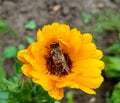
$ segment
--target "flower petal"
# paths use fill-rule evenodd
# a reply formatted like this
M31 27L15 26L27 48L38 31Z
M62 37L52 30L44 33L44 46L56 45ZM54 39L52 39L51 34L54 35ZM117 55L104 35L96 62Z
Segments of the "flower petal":
M23 74L29 77L33 77L29 74L32 69L31 65L29 64L24 64L21 69L22 69Z
M78 50L77 54L73 57L72 58L73 61L79 61L80 60L90 58L93 54L94 56L94 52L96 49L96 47L94 43L87 43L89 44L82 45L80 49Z
M36 60L36 58L40 58L40 56L39 55L42 49L40 44L36 42L35 42L31 44L31 50L32 54ZM38 53L39 53L39 54L38 55Z
M58 36L59 35L56 35L54 31L55 31L53 27L49 25L47 25L42 28L42 32L45 37L46 40L50 40L55 38L56 40ZM57 28L56 27L56 29L57 29Z
M22 50L17 53L17 56L18 60L19 60L24 63L27 63L27 60L25 59L23 55L26 54L27 54L27 49L23 50Z
M63 81L61 82L57 82L56 85L57 88L61 88L66 87L72 84L72 82L70 81Z
M24 52L24 50L23 50L19 52L18 53L18 59L23 62L26 63L31 63L31 65L34 59L31 54L30 56L29 54Z
M77 28L73 28L70 33L70 36L71 38L75 36L82 38L82 34L81 33Z
M39 79L33 79L34 82L42 86L44 90L45 89L47 91L48 91L54 88L55 82L54 84L54 80L53 82L52 80L48 78L47 74L42 74L44 75L41 75Z
M86 69L91 70L93 70L93 72L96 68L102 70L104 67L104 62L100 60L94 59L87 59L85 60L84 60L73 62L73 67L72 71L74 72L78 72L81 71L79 72L83 71L84 72L85 71L86 73ZM97 71L98 71L98 70L97 69Z
M104 56L103 55L102 51L97 49L94 53L95 54L91 57L96 59L100 59Z
M52 90L48 91L48 93L49 95L57 100L61 100L62 99L64 95L63 88L58 88L54 87Z
M42 44L44 44L46 39L45 38L45 37L40 29L39 31L38 29L37 34L37 41L41 43Z
M97 93L93 90L84 86L80 85L79 84L79 89L80 89L86 93L91 94L95 94Z
M43 73L37 73L40 71L36 71L30 64L24 64L21 69L22 69L22 71L24 74L25 75L32 78L36 79L40 79L43 75Z
M70 57L72 57L76 56L76 54L80 48L81 46L81 39L79 37L75 36L76 37L71 38L71 41L69 41L70 49L69 48L69 53Z
M96 92L90 88L83 86L73 82L73 84L68 87L72 88L76 88L81 90L85 92L85 93L92 94L96 94Z
M86 33L82 35L82 42L85 44L92 42L92 35L88 33Z
M56 30L59 28L60 24L56 22L54 23L52 23L51 26L53 30L52 33L55 34L56 34Z
M93 88L98 88L103 81L103 77L99 75L99 77L95 78L91 78L87 77L89 78L83 77L82 77L78 75L79 76L75 77L79 79L74 80L77 84L90 88L95 89Z
M68 37L70 33L70 29L69 25L63 24L61 24L58 28L56 32L56 35L60 36L59 37L59 39L63 38L61 39L66 40Z

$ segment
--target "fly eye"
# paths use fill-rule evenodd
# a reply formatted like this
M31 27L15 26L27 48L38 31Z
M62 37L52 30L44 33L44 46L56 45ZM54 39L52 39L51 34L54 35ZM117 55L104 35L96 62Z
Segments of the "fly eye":
M50 48L53 48L53 44L52 45L51 43Z
M57 43L52 43L50 46L50 48L55 48L59 47L59 44Z
M56 43L56 46L59 47L59 45L60 44Z
M56 45L55 44L51 44L50 47L51 48L56 48Z

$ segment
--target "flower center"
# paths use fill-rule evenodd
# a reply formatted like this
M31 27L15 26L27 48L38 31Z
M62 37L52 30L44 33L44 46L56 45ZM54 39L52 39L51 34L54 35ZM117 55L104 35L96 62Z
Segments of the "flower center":
M72 63L68 55L61 50L58 43L54 42L52 44L51 42L50 48L49 55L50 56L46 57L47 64L48 74L49 72L52 76L53 75L61 76L69 74L71 71Z

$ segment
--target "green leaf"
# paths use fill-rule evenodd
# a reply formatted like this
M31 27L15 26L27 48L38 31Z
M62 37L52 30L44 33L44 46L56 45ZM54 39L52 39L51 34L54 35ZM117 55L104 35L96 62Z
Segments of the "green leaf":
M15 69L16 74L22 74L21 67L22 67L22 63L20 62L16 62L14 66L14 71Z
M106 101L108 103L120 103L120 81L119 83L115 85L112 93L111 97L107 98Z
M5 48L4 53L4 57L7 58L12 58L16 56L17 52L17 48L13 46L9 46Z
M18 85L16 82L13 82L9 80L4 80L3 82L5 83L9 91L15 91L15 88L19 86Z
M54 99L49 96L47 91L46 91L39 85L34 84L32 91L33 89L34 98L33 96L34 101L37 101L39 103L54 103L55 101L55 99Z
M113 53L117 55L120 54L120 42L117 42L107 48L105 51L109 53Z
M68 91L70 92L67 92L66 96L68 100L67 103L74 103L73 96L73 95L72 91Z
M101 13L101 15L100 13L97 19L97 22L100 23L106 19L106 15Z
M26 48L25 47L23 44L19 44L18 46L18 50L22 50Z
M95 15L99 12L99 10L94 8L94 9L91 10L91 12L94 16Z
M36 29L37 26L34 20L29 21L25 26L25 29L33 30Z
M0 100L0 103L8 103L8 100Z
M34 39L30 36L26 36L26 40L28 43L29 44L33 43L34 41Z
M114 13L104 14L99 15L98 22L103 28L105 30L113 31L118 30L119 30L120 26L120 22L119 17L120 19L120 14L117 14L113 12Z
M4 19L1 19L0 17L0 34L6 33L8 29L9 25L8 21Z
M53 103L62 103L60 101L56 101Z
M6 73L3 67L1 65L0 68L0 80L2 80L6 78Z
M95 24L93 31L96 35L97 34L102 35L103 33L103 28L101 24Z
M120 57L118 56L119 57L106 56L104 59L106 66L104 70L105 75L110 78L119 78L120 76Z
M9 93L8 92L0 91L0 101L2 100L7 100L8 99ZM0 102L1 103L1 102Z
M81 15L84 22L85 23L90 23L91 21L92 20L90 15L84 12L81 14Z

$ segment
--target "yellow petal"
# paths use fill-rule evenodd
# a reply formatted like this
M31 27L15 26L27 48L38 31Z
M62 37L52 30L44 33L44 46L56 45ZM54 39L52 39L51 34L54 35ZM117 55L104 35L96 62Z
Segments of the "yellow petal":
M56 82L56 87L61 88L66 87L72 84L72 82L67 80L66 81L58 82L60 81Z
M99 87L103 81L103 77L99 75L99 77L95 78L91 78L87 77L89 78L77 76L78 79L74 80L76 82L80 85L90 88L95 89Z
M50 34L51 28L51 26L49 25L44 25L46 26L42 27L42 32L44 35L49 34Z
M57 31L55 30L60 26L60 23L56 22L55 22L51 24L52 28L55 29L54 31Z
M41 43L42 44L44 44L46 39L45 38L45 37L40 29L39 31L38 29L37 34L37 41Z
M47 25L42 28L42 32L47 42L49 42L49 39L51 42L52 40L56 40L57 41L58 35L57 35L54 33L55 30L54 30L54 28L53 29L51 25ZM48 40L48 41L47 40Z
M36 69L33 69L29 71L29 73L32 77L33 78L39 80L41 80L42 75L43 77L44 71L43 73L35 70Z
M56 86L58 82L59 84L61 81L61 83L65 82L69 82L72 78L76 77L76 74L74 73L70 73L69 75L61 76L61 77L54 75L49 75L49 78L52 80L56 81Z
M68 53L69 47L70 47L68 43L64 41L62 40L64 39L58 39L59 41L60 48L63 52L64 50L64 53Z
M22 71L24 74L25 75L32 78L39 79L40 79L43 74L44 73L37 73L40 71L36 71L30 64L24 64L21 69L22 69Z
M95 68L82 68L76 67L78 68L73 68L72 72L73 72L80 75L82 77L95 78L99 77L101 74L101 70L97 68L93 67Z
M96 59L100 59L104 56L103 55L102 51L97 49L94 53L95 54L91 57Z
M80 85L76 83L74 83L68 87L72 88L76 88L81 90L85 92L85 93L92 94L96 94L96 92L90 88Z
M78 38L82 38L81 32L76 28L73 28L70 33L70 37L73 38L75 36L80 37Z
M35 42L31 44L31 50L32 54L34 57L35 58L40 58L39 54L37 54L41 52L41 47L39 43Z
M85 44L92 42L92 35L88 33L86 33L82 35L82 42Z
M101 70L97 68L92 69L90 68L86 68L84 71L82 68L80 76L81 75L83 77L94 78L98 78L101 74Z
M70 29L69 25L63 24L61 24L58 28L56 32L58 32L55 34L59 36L59 38L63 38L63 40L68 39L66 38L68 37L70 33ZM64 39L64 38L65 38L66 39Z
M72 40L70 41L69 42L70 47L69 52L72 58L73 54L75 55L77 53L81 46L81 39L76 36L70 39Z
M53 34L57 36L59 35L56 35L57 33L57 31L60 26L60 24L56 22L52 24L51 25L52 32L51 30L50 34Z
M57 100L61 100L64 96L64 93L63 88L58 88L54 87L52 90L48 91L48 94L52 97Z
M35 82L41 85L43 88L44 89L47 91L48 91L54 88L55 86L55 85L54 81L49 78L50 77L46 75L48 74L44 74L39 77L40 79L37 80L37 79L33 82Z
M24 75L28 76L29 77L33 77L28 73L30 73L33 68L32 68L30 64L23 64L22 68L21 68Z
M73 61L76 61L89 58L93 55L94 55L94 50L95 52L96 48L95 44L91 43L89 43L85 45L82 45L80 49L78 51L76 55L75 57L74 55L73 59L72 57Z
M91 94L95 94L97 93L93 90L84 86L80 85L79 88L86 93Z
M48 52L47 49L49 49L45 47L45 45L40 44L42 43L35 42L31 44L31 52L34 58L37 59L42 59L40 58L44 59L42 58L46 59L44 57L46 53L47 56Z
M80 71L78 70L83 71L87 69L92 70L92 69L95 70L97 68L101 70L104 68L104 62L100 60L94 59L88 59L84 60L73 62L73 72L75 70L76 71Z
M19 60L24 63L27 63L27 61L24 57L24 56L22 55L27 54L27 49L23 50L20 50L17 54L17 56L18 60Z

